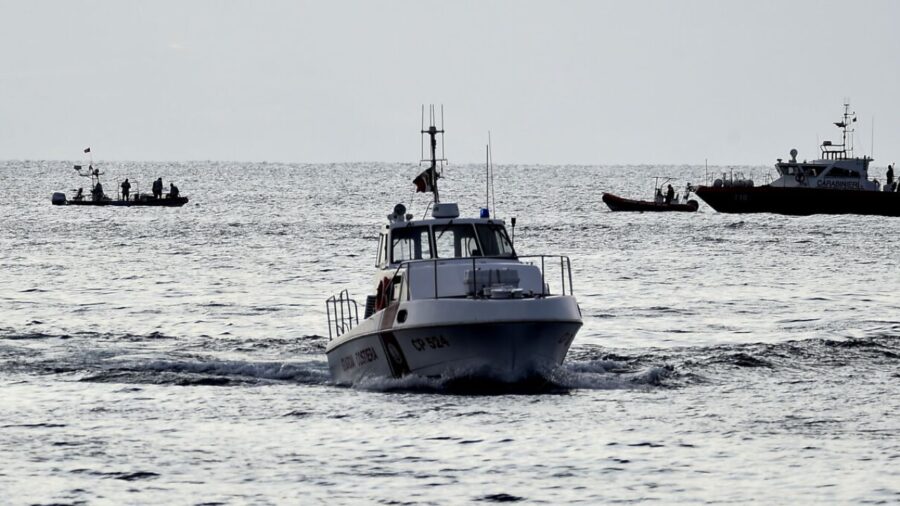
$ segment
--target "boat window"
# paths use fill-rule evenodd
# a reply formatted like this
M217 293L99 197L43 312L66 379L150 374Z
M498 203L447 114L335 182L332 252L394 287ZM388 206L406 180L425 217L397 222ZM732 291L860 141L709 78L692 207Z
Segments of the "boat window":
M428 227L424 226L412 227L396 228L391 231L391 242L392 262L396 263L401 261L422 259L431 257L431 249L429 241Z
M478 224L476 227L482 249L481 256L491 256L514 257L515 253L504 227L500 225L484 225Z
M378 249L376 257L376 266L380 266L383 265L385 249L385 236L380 234Z
M444 258L453 258L475 256L480 256L474 227L468 223L461 225L452 225L434 226L435 248L437 257Z
M854 178L858 178L861 176L858 172L840 167L834 167L824 176L827 177Z

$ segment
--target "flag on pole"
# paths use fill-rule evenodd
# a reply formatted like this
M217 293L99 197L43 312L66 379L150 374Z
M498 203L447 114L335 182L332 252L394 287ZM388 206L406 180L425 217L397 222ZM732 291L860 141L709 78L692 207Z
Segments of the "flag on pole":
M88 147L84 149L84 153L89 153L91 152L91 148L89 147Z
M429 168L424 171L417 176L413 181L413 182L416 187L416 192L432 192L433 190L432 184L434 173L433 169Z

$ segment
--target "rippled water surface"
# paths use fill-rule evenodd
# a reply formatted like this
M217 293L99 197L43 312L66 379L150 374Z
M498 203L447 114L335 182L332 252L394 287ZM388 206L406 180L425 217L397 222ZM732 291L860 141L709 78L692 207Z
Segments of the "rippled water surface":
M397 201L421 215L427 199L412 193L415 164L105 163L107 190L126 176L146 191L152 178L172 179L192 201L181 209L52 207L50 193L83 185L66 162L0 162L4 200L0 201L0 484L4 502L15 504L275 504L313 502L407 504L613 502L708 503L900 503L900 219L848 216L723 215L702 204L699 214L609 213L599 199L603 190L637 198L651 194L655 174L698 183L705 177L704 167L498 167L497 210L501 217L517 216L516 245L518 252L570 255L584 326L549 387L509 392L456 391L430 380L377 380L349 389L331 385L323 352L327 339L324 298L344 287L361 300L370 287L378 227ZM442 188L443 200L457 200L464 215L475 215L484 197L482 168L452 165Z

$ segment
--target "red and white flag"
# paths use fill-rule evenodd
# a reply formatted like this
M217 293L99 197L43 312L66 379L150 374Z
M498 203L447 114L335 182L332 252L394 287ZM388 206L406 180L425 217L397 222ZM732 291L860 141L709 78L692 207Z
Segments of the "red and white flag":
M424 171L417 176L413 181L413 182L416 187L416 192L432 192L433 190L432 184L434 175L434 170L430 168Z

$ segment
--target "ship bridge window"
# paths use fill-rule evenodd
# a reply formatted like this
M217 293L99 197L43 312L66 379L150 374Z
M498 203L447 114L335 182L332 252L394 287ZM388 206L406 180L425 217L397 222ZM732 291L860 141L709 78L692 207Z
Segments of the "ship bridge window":
M431 257L431 251L428 227L424 226L412 227L396 228L391 231L391 254L392 262L396 263L408 260L416 260Z
M482 225L476 225L478 236L482 248L480 252L482 256L514 257L515 253L511 243L503 226L497 225Z
M469 224L462 224L460 225L452 225L434 226L435 249L437 257L444 258L457 258L462 257L477 256L481 254L479 250L474 227Z
M833 167L829 172L825 174L825 177L851 178L859 178L860 174L856 171L847 169L840 167Z

